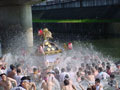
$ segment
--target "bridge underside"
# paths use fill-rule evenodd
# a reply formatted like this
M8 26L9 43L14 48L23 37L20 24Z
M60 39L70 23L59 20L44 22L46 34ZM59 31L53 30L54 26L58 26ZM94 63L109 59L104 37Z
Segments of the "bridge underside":
M100 30L100 33L107 35L107 34L111 36L112 35L116 35L120 36L120 6L118 5L114 6L107 6L91 7L75 8L63 8L59 9L45 10L35 10L35 8L34 6L32 11L33 13L33 20L43 20L50 21L51 19L51 23L49 23L45 24L51 28L49 29L55 29L54 32L59 33L57 32L64 33L79 33L83 35L84 33L82 32L85 32L85 34L90 32L90 34L98 33ZM52 19L53 21L55 20L59 21L60 20L83 20L86 19L92 20L93 19L98 20L102 20L101 24L97 23L97 24L94 24L97 22L87 23L89 22L84 22L84 24L77 23L71 24L73 23L63 23L59 24L59 26L56 22L56 24L52 23ZM35 27L40 25L41 27L44 26L43 23L39 23L35 22L34 24L34 28ZM63 30L63 26L68 28ZM110 22L103 22L105 21L112 21ZM57 24L58 25L58 29L57 26ZM96 25L97 25L99 26L97 27ZM90 26L93 25L92 27ZM75 31L74 29L75 27ZM89 28L90 27L92 28Z
M120 19L120 5L115 5L117 6L105 6L91 7L75 8L63 8L59 9L45 10L35 10L36 7L33 7L33 19L53 19L51 20L56 19Z

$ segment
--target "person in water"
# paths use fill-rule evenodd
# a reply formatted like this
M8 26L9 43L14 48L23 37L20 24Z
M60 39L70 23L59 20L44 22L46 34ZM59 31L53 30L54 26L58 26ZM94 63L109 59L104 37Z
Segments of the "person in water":
M113 74L110 75L110 80L108 81L108 85L115 88L115 89L118 88L118 83L115 79L115 75Z
M88 86L87 90L96 90L96 89L95 85L93 85L89 87Z
M100 82L100 79L97 78L95 81L95 84L96 90L103 90L103 87Z
M22 77L20 85L16 87L12 88L12 90L29 90L28 86L29 88L29 81L27 77Z
M64 85L62 86L62 90L76 90L75 87L74 88L72 84L70 84L70 81L66 79L64 81Z
M111 75L111 71L110 66L106 66L106 70L107 74Z
M32 81L33 81L37 84L39 84L41 80L40 81L41 77L39 72L38 69L39 68L33 68L33 73L30 74Z
M87 74L86 78L89 82L89 83L93 84L95 80L95 78L91 71L88 71L88 76Z
M13 65L10 65L10 71L7 72L7 76L14 79L15 75L17 74L16 69L17 68Z
M17 71L17 73L14 78L17 82L17 85L20 85L21 79L23 77L22 72L22 70L18 68Z
M0 86L4 88L4 90L11 90L13 86L12 85L14 82L14 86L17 86L17 84L16 80L15 80L11 78L7 77L5 73L1 74L0 76L2 80L0 82Z
M98 74L96 77L97 78L101 79L99 80L104 80L108 78L109 76L106 72L105 73L101 67L99 67L98 70L99 73Z
M36 90L36 87L34 83L32 82L30 82L30 80L28 76L25 76L21 78L21 82L19 86L13 88L10 90Z
M43 78L45 79L44 80L41 86L41 89L46 90L52 90L52 89L54 85L54 84L52 80L49 80L49 77L47 76Z
M66 74L64 78L63 85L62 86L62 90L76 90L76 88L73 84L71 79L70 78L69 74Z

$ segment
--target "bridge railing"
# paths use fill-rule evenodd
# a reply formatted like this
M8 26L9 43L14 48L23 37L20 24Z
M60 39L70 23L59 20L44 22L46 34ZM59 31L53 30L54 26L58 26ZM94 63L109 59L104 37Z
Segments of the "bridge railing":
M33 10L42 10L55 9L64 8L68 8L83 7L89 7L100 6L115 5L120 5L120 0L65 0L61 1L59 0L55 2L54 1L48 2L46 2L46 5L40 5L38 4L33 6Z

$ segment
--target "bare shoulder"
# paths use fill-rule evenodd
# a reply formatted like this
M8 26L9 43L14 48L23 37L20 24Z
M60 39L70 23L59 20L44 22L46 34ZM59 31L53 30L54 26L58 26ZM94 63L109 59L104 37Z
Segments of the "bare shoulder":
M66 90L66 87L64 86L62 86L62 90Z
M3 83L4 82L0 81L0 85L3 85Z
M103 88L102 84L101 86L100 84L100 88Z

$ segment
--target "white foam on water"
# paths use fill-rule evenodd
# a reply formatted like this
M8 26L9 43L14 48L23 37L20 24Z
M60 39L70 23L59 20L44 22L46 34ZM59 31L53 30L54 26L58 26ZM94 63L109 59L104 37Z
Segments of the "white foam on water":
M74 69L75 71L75 68L79 68L82 62L83 63L87 64L92 64L92 61L91 63L90 59L94 59L96 58L101 60L102 61L107 62L104 60L109 59L107 60L112 60L112 58L107 56L101 55L103 54L95 50L93 45L90 43L84 43L80 41L76 41L72 42L73 44L73 48L72 50L64 51L59 57L60 59L60 63L55 67L59 67L59 69L68 67L72 67L71 68L75 73ZM21 60L24 60L24 64L23 66L25 67L29 65L30 67L34 66L38 66L38 67L42 65L41 62L43 62L43 58L39 56L32 55L31 53L25 56L23 56L19 53L14 54L8 53L4 55L6 58L6 62L8 63L8 67L10 64L20 63ZM57 44L61 46L62 48L62 46L61 42L57 42ZM112 64L111 65L115 66L113 62L112 61L108 61ZM40 87L39 85L38 88ZM34 51L36 50L32 50ZM35 52L31 52L33 53ZM53 56L52 58L54 58ZM40 90L39 88L38 90Z

